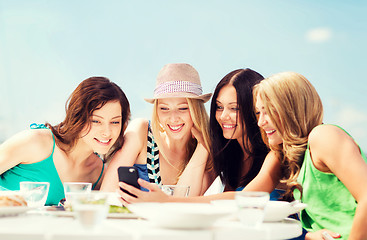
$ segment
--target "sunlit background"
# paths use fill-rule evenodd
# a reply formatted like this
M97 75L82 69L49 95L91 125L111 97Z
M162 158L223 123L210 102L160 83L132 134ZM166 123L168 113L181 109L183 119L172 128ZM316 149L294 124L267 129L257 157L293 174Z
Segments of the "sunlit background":
M230 71L240 68L251 68L266 76L283 71L296 71L306 76L315 86L323 100L325 111L325 122L339 124L352 134L365 151L367 150L367 104L365 76L367 49L367 1L317 0L219 1L175 0L133 1L111 0L102 1L82 0L0 0L0 142L19 131L27 129L32 122L42 123L46 121L55 124L63 120L65 103L70 94L81 81L91 76L106 76L121 86L131 102L132 116L150 118L152 106L142 99L152 96L156 75L164 64L176 62L186 62L192 64L199 72L205 92L212 92L220 79Z

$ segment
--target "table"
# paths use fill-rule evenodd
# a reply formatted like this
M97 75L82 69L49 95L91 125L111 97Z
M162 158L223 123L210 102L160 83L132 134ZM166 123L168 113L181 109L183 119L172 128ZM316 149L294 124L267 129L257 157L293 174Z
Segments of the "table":
M25 239L30 240L82 240L86 239L91 240L185 240L240 240L252 239L250 240L263 239L273 240L280 239L287 239L299 236L302 232L302 227L298 221L291 219L286 219L281 222L269 223L264 223L260 229L247 229L242 226L240 222L228 219L218 220L211 228L199 230L184 230L166 229L157 227L152 223L143 219L106 219L98 229L88 231L81 228L77 220L72 217L57 217L53 215L27 214L23 214L16 216L0 217L0 239L11 240Z

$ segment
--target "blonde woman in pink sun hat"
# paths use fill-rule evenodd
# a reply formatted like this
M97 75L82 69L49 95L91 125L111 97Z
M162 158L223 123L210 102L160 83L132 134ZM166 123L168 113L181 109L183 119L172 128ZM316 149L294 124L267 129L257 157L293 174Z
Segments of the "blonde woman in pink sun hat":
M101 189L105 191L114 191L119 188L117 170L119 166L135 166L138 170L140 178L152 183L168 185L177 184L190 186L190 196L196 196L201 195L206 191L213 179L211 172L212 164L209 154L209 117L203 104L211 98L211 93L203 94L199 74L191 65L184 63L172 63L164 66L158 74L153 97L144 99L153 105L153 112L151 121L144 119L134 119L127 128L124 137L124 144L121 150L116 153L107 170Z

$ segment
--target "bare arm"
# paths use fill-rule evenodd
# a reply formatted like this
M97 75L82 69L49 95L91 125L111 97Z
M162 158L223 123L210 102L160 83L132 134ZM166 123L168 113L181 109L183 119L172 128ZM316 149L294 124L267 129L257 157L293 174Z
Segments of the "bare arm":
M274 151L270 151L267 155L261 168L259 173L258 174L243 190L244 191L259 191L272 192L279 183L279 181L281 177L281 169L280 171L281 163L279 158Z
M210 184L214 181L215 177L213 172L205 171L206 165L209 155L208 150L204 147L203 142L203 138L201 132L194 128L192 128L192 135L197 139L198 143L196 148L189 162L181 175L177 184L180 185L186 185L190 186L190 191L189 196L198 196L203 195L205 191L209 188Z
M309 137L310 148L312 155L312 159L315 167L324 172L331 172L339 178L347 188L358 203L354 218L349 239L363 239L367 234L367 190L365 186L367 182L367 165L364 161L361 155L360 150L354 140L343 131L337 127L329 125L324 125L316 128L312 131Z
M208 153L206 149L199 143L192 157L184 170L177 183L179 185L186 185L190 186L190 196L197 196L202 195L209 186L215 179L210 179L209 173L205 171L206 162L208 157Z
M136 119L129 124L125 132L124 137L124 143L121 149L116 152L108 166L101 186L101 191L105 191L114 192L118 187L118 183L119 183L117 171L118 167L123 166L131 166L135 164L139 155L141 154L144 145L144 141L147 141L147 131L148 121L141 119Z

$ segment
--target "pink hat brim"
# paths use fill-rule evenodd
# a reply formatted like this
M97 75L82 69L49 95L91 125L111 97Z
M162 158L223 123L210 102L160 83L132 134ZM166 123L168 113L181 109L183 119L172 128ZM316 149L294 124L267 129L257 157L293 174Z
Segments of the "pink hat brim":
M153 104L156 99L173 98L189 98L202 100L205 103L211 99L212 93L205 94L198 96L193 94L187 93L184 94L180 93L179 92L179 96L177 93L165 93L167 94L162 94L158 97L152 98L144 98L145 101L149 103Z

